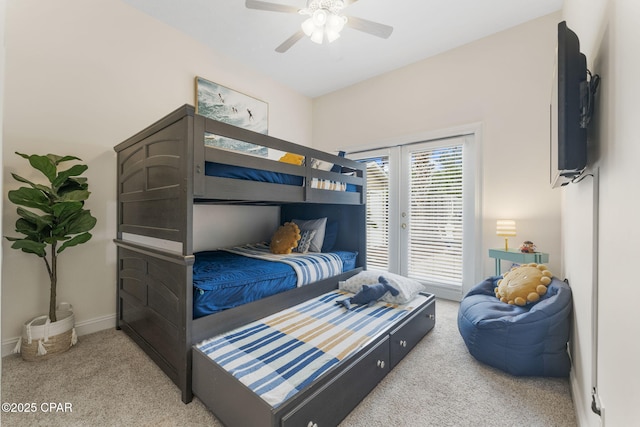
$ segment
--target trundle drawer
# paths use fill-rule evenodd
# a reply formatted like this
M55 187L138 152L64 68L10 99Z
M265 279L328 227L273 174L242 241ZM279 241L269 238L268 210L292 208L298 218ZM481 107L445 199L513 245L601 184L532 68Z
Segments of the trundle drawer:
M411 350L435 325L435 299L431 299L427 304L411 317L390 333L390 355L391 369L393 369Z
M307 398L301 404L284 415L280 424L284 427L304 427L311 426L316 427L335 426L351 412L360 402L386 375L390 371L389 360L389 340L387 336L373 348L354 362L340 374Z

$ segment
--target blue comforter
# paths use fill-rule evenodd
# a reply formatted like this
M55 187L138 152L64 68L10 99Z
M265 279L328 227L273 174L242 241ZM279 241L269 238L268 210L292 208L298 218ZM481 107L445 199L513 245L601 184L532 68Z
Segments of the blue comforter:
M285 263L268 261L246 257L221 250L199 252L195 254L195 262L193 268L193 280L194 294L193 317L197 318L254 301L292 289L297 287L297 277L293 268ZM343 262L343 272L355 268L356 252L339 251L334 253L338 254Z

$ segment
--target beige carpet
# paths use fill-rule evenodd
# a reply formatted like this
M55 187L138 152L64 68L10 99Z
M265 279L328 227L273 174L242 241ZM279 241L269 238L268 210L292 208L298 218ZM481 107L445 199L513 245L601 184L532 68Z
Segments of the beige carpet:
M340 426L421 426L577 426L568 379L530 378L516 378L479 363L470 356L457 330L457 303L438 299L436 309L436 326L413 350L343 422ZM14 355L2 359L2 403L35 403L36 413L2 413L2 426L215 426L221 425L197 398L187 406L181 402L179 390L123 332L114 329L80 337L78 344L66 353L44 362L26 362Z

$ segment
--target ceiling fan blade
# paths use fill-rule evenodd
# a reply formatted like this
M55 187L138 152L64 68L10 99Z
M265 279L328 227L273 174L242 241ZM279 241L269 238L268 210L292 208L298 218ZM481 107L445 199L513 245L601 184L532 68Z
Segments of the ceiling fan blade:
M292 13L297 13L300 9L294 6L283 5L274 3L267 2L256 0L245 0L245 4L246 8L253 9L269 11L277 12Z
M357 30L379 37L387 39L393 31L393 27L383 24L378 23L364 19L350 16L348 16L346 25Z
M301 30L299 30L299 31L295 33L275 49L276 52L280 53L284 53L298 41L305 36L305 33Z

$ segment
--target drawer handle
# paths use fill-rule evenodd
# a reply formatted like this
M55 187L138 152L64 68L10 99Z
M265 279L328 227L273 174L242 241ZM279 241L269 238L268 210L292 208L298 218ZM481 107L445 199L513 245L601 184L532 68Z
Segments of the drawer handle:
M309 421L307 425L307 427L318 427L318 424L312 421Z
M385 366L385 362L381 360L378 360L377 362L377 366L381 368L384 368Z
M407 344L406 340L400 340L400 346L402 347L406 347L407 345Z

